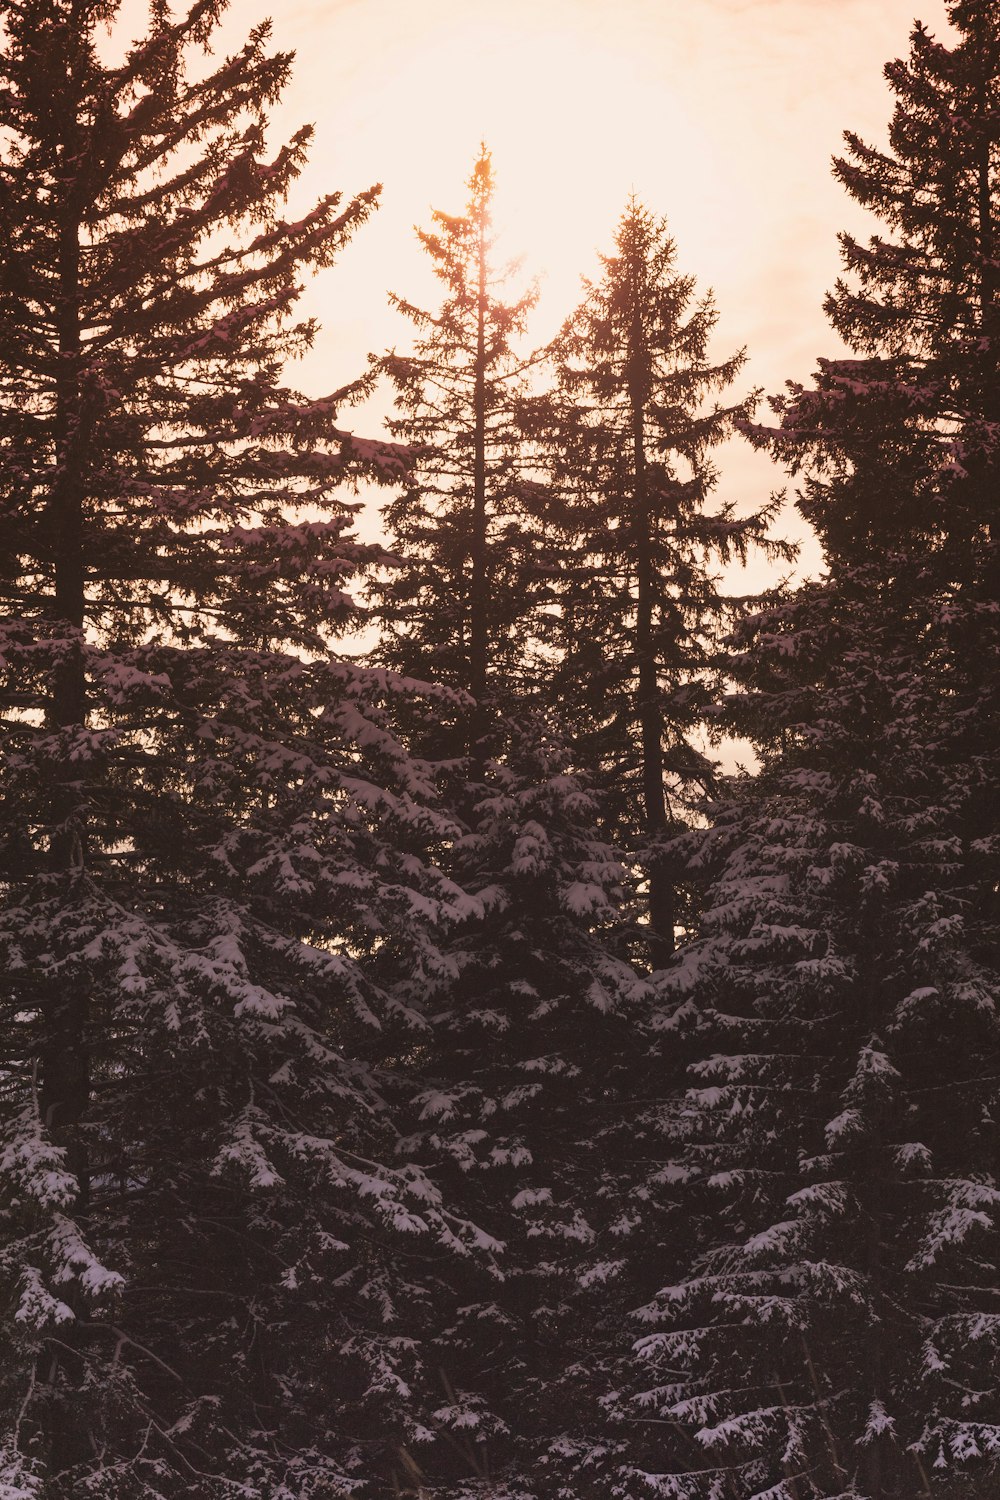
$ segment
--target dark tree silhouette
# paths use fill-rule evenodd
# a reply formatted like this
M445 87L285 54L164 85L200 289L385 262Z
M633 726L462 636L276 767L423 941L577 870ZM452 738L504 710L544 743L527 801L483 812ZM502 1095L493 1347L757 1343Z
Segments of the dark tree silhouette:
M647 1303L640 1402L648 1414L677 1427L642 1455L668 1497L750 1494L801 1500L985 1497L995 1492L1000 1451L996 1286L998 1188L996 1183L998 920L997 698L1000 600L994 534L997 376L994 256L1000 107L1000 19L992 5L951 4L956 37L945 47L917 25L908 59L886 69L897 100L886 153L851 136L837 175L889 228L864 246L845 236L846 273L826 305L855 356L824 362L814 385L777 401L778 427L757 431L804 476L802 505L826 543L830 574L743 625L740 676L750 717L781 729L781 745L697 849L720 872L699 939L665 979L664 1025L692 1031L700 1055L687 1099L663 1110L658 1122L675 1152L684 1219L702 1225L701 1252Z
M396 414L389 429L413 448L412 482L384 509L389 541L406 559L378 592L385 634L381 652L387 662L398 669L466 690L480 706L469 731L475 741L488 726L487 704L500 708L506 693L522 690L530 679L529 648L532 614L545 587L545 573L525 496L529 453L521 418L532 360L516 347L536 297L534 289L512 297L505 292L514 268L495 266L492 221L494 178L490 153L483 146L468 184L470 197L464 216L434 212L432 230L418 233L444 291L440 307L430 312L396 296L393 304L413 323L417 336L412 354L390 354L383 362L396 390Z
M393 447L356 441L333 424L361 385L308 401L282 383L281 367L314 333L293 315L303 269L325 267L374 205L375 189L345 202L333 194L290 223L281 207L305 157L309 130L268 153L267 112L288 78L289 56L269 53L264 25L231 57L197 66L223 5L199 0L177 20L154 4L148 34L115 66L101 61L102 29L118 12L107 0L28 0L4 5L0 100L0 554L4 866L1 925L3 1156L3 1465L0 1486L15 1495L149 1497L340 1493L406 1417L401 1366L418 1358L393 1340L391 1306L402 1299L396 1248L418 1236L466 1250L471 1238L421 1169L398 1155L380 1060L427 1023L382 982L401 943L414 981L437 961L427 919L455 896L424 856L453 826L433 810L432 774L405 753L391 730L398 680L339 661L331 643L359 618L347 587L385 554L355 541L335 486L348 476L395 477L402 467Z
M710 453L752 409L753 396L724 409L704 401L729 386L743 363L742 353L716 363L708 350L717 315L710 297L694 302L695 281L676 270L676 250L664 224L633 200L619 222L613 254L603 258L603 271L555 345L563 396L561 420L550 447L556 499L548 509L550 524L565 546L560 579L554 693L578 729L580 753L610 791L620 836L647 872L650 958L658 968L673 952L676 926L686 917L665 847L712 780L715 769L696 739L703 728L713 647L728 610L714 567L757 546L774 556L788 551L765 537L773 507L739 519L732 504L708 508L717 476Z

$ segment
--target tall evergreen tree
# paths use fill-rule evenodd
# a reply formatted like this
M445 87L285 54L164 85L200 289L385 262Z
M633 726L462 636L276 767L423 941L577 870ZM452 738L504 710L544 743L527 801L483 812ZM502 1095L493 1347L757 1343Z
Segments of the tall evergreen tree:
M436 1353L440 1369L419 1402L433 1417L402 1449L401 1479L418 1472L427 1491L459 1497L483 1482L496 1497L590 1494L586 1459L595 1447L612 1441L598 1399L627 1301L616 1244L630 1179L617 1152L634 1108L631 1099L651 998L649 984L614 951L629 876L596 827L597 801L569 767L569 750L545 715L524 715L508 733L502 759L486 759L475 789L469 829L450 846L443 866L464 894L465 913L457 922L449 912L439 942L446 959L430 1001L435 1026L411 1054L422 1086L407 1148L426 1163L446 1200L505 1247L494 1263L474 1257L430 1267L415 1340Z
M519 417L532 359L517 350L536 296L533 289L512 297L506 290L514 268L495 265L492 211L495 186L490 153L482 147L469 182L469 202L464 216L434 212L432 230L418 233L444 291L440 307L431 312L396 296L391 301L414 326L418 336L411 354L390 354L383 363L396 390L396 415L389 430L414 448L412 481L385 509L389 544L399 548L405 560L380 591L385 634L383 657L395 668L466 690L480 704L525 677L529 617L545 578L524 500L525 439ZM487 723L480 711L476 733Z
M0 106L0 564L5 867L0 915L3 1284L0 1489L16 1497L331 1496L373 1470L417 1355L393 1331L415 1237L463 1252L475 1241L419 1166L398 1154L384 1064L425 1021L385 980L404 945L413 988L440 963L427 917L456 894L427 859L452 828L433 808L431 772L406 754L391 730L398 680L339 661L331 641L357 614L346 588L383 554L350 537L350 510L334 494L344 475L398 473L398 453L353 439L332 424L358 386L310 402L282 383L282 363L309 344L314 329L293 315L302 270L328 266L376 198L328 196L293 223L281 207L305 157L309 130L269 155L266 118L290 71L261 25L234 56L197 67L224 0L196 0L178 20L154 3L148 33L114 66L101 60L101 29L117 17L115 0L11 0L3 5Z
M839 177L889 227L888 237L843 241L847 271L827 306L856 357L823 363L815 385L777 401L779 427L758 433L804 474L803 506L826 542L831 576L744 626L746 711L781 727L783 746L699 846L720 872L701 937L666 978L666 1025L700 1028L694 1090L658 1120L673 1153L683 1214L704 1226L698 1262L647 1303L641 1392L630 1406L650 1418L650 1441L625 1484L680 1498L734 1494L801 1500L985 1497L996 1490L1000 1444L997 1175L998 808L997 699L1000 601L994 534L997 382L993 228L1000 202L1000 18L991 4L950 4L955 37L944 47L917 25L908 58L886 69L897 99L886 153L850 136Z
M988 525L994 504L998 409L997 332L997 24L992 5L974 1L948 5L958 42L945 48L920 24L913 31L910 56L887 65L885 76L897 97L886 152L868 145L852 132L846 134L848 153L834 163L835 174L855 199L888 225L889 237L873 236L865 245L847 233L840 236L846 274L826 300L827 315L857 357L821 362L819 378L810 390L794 386L775 405L781 420L780 431L762 431L758 438L786 452L794 471L805 471L804 507L831 555L852 559L871 545L890 552L916 543L944 556L946 566L967 572L973 564L969 548ZM883 490L879 506L869 503L873 481Z
M619 1268L605 1251L626 1182L606 1141L608 1121L621 1122L649 999L648 988L617 949L627 871L597 826L597 801L572 764L555 715L526 701L538 671L538 641L551 585L549 542L537 525L534 438L544 400L531 390L530 365L515 349L535 295L506 300L507 275L492 265L492 166L484 149L473 172L466 216L434 215L435 230L420 236L446 292L436 313L396 300L419 331L414 353L385 361L398 393L392 436L407 439L414 455L413 483L385 509L390 533L405 561L380 590L383 661L418 676L434 676L472 695L461 738L414 716L414 738L447 749L455 761L447 795L463 830L442 856L442 867L469 903L461 920L444 911L438 944L445 959L429 997L434 1028L408 1055L421 1087L407 1147L431 1170L447 1201L505 1246L497 1259L431 1266L412 1324L415 1344L437 1349L440 1367L418 1400L431 1417L401 1435L395 1479L436 1495L559 1496L603 1431L598 1366L623 1300L605 1290Z
M650 954L656 968L673 952L675 927L685 918L665 848L714 774L697 736L704 725L712 644L727 608L714 567L735 558L744 559L754 543L773 556L785 551L765 537L773 506L739 519L732 503L710 510L708 500L718 476L709 456L753 406L753 396L723 409L705 399L728 388L743 364L742 352L717 363L708 350L717 315L710 296L695 302L695 279L677 271L675 246L664 225L633 199L618 225L613 254L604 258L601 281L586 284L586 299L568 321L556 346L563 399L561 421L550 450L557 501L548 514L566 549L560 577L554 691L578 728L581 758L601 772L625 844L640 860L647 875Z

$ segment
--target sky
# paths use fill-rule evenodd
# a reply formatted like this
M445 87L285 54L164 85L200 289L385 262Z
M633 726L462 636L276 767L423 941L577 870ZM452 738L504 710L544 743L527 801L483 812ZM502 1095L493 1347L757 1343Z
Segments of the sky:
M847 128L874 142L884 140L892 99L881 72L887 60L905 54L915 15L943 39L947 33L945 0L282 0L232 0L217 50L235 45L252 25L272 13L275 46L297 52L292 84L273 117L276 138L306 121L316 126L311 161L295 191L293 209L334 188L349 194L381 181L382 207L330 271L307 288L306 305L323 323L315 347L293 379L312 395L339 387L364 367L367 353L406 343L409 325L387 305L387 290L434 306L434 283L412 229L435 209L462 212L467 178L481 140L491 147L498 184L496 215L504 254L524 257L525 274L542 278L533 342L547 340L580 299L580 276L594 273L630 192L670 224L681 268L714 292L719 310L715 353L725 355L745 344L750 358L737 387L779 391L786 379L807 380L818 355L834 355L839 347L822 314L822 298L838 273L837 231L868 233L874 226L833 179L829 166ZM718 493L750 509L785 481L769 462L741 442L725 450ZM384 390L352 423L373 436L389 403ZM819 555L807 542L801 567L814 571Z

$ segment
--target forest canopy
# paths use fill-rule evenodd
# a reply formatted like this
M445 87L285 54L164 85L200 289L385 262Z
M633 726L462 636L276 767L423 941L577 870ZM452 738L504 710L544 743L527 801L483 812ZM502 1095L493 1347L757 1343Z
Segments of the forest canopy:
M872 231L841 235L842 272L825 299L831 341L812 378L767 396L746 386L746 350L725 343L725 311L682 259L665 206L630 195L554 338L531 346L536 285L498 252L493 155L482 144L454 198L417 228L432 295L390 290L400 340L317 395L292 378L318 334L302 288L366 235L381 190L327 191L300 214L288 207L314 144L308 127L279 140L274 124L294 63L261 22L231 52L217 45L225 0L151 4L142 38L115 52L118 0L0 0L0 1498L21 1500L988 1500L1000 1481L1000 1068L1000 522L1000 16L991 0L950 0L944 40L919 23L886 74L887 142L848 132L833 174ZM818 577L795 580L784 496L730 495L719 454L737 440L772 455L824 559ZM378 389L392 405L385 433L356 431L359 405Z

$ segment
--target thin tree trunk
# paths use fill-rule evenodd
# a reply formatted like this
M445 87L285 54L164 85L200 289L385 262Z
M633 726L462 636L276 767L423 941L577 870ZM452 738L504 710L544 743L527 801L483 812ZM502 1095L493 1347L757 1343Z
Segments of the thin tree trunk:
M873 1401L883 1402L884 1381L883 1372L883 1342L886 1337L886 1328L881 1316L886 1311L882 1287L881 1220L884 1185L880 1180L881 1131L878 1131L872 1156L871 1170L867 1177L867 1187L861 1197L866 1209L867 1266L874 1314L877 1320L868 1328L867 1373L870 1394ZM864 1451L864 1481L870 1500L883 1500L887 1447L890 1440L885 1434L878 1434L870 1439Z
M635 641L638 681L637 705L641 736L644 831L651 853L648 867L650 950L651 965L655 969L663 966L674 952L675 898L673 887L658 853L668 826L664 790L663 728L654 627L655 573L645 451L643 391L641 377L641 333L638 305L630 332L630 397L631 401L634 478L634 542L636 554L637 592Z
M83 522L85 414L81 376L79 231L72 192L68 190L58 237L58 365L56 379L55 447L56 467L49 508L54 581L52 612L54 627L70 644L53 672L47 714L49 727L57 734L86 722L86 682L82 635L85 619L85 576ZM85 976L77 975L54 982L44 1010L39 1109L49 1138L66 1151L66 1165L77 1182L76 1216L85 1219L90 1204L89 1163L84 1127L91 1089L88 1048L89 992ZM84 868L85 840L79 774L71 763L55 765L51 807L50 867L60 878L64 901L73 902L73 886ZM46 1434L48 1463L54 1475L67 1470L86 1457L87 1439L61 1412L65 1393L57 1399ZM55 1390L68 1380L70 1390L78 1377L69 1347L74 1341L71 1329L60 1329L60 1342L40 1352L37 1376ZM75 1311L79 1304L73 1288L64 1290L63 1297ZM76 153L67 145L68 171L74 170Z
M486 724L485 698L487 689L488 651L486 456L486 351L485 347L487 298L486 221L481 218L479 225L478 261L477 332L474 392L474 480L471 545L470 616L470 668L469 689L476 702L472 723L470 751L474 757L481 756Z
M985 380L985 417L1000 429L1000 330L998 326L996 300L996 269L994 263L996 237L994 220L990 133L987 123L990 117L989 81L992 70L984 56L984 69L978 90L977 109L980 137L977 158L978 232L980 263L980 330L984 344ZM1000 529L1000 522L994 514L996 503L995 493L998 464L994 449L988 453L985 465L983 507L988 533L992 542L996 543ZM1000 573L1000 564L995 560L993 564L994 580ZM985 38L979 37L981 47L985 47Z
M992 370L996 374L998 351L993 347L992 340L995 330L996 269L993 262L995 238L991 165L991 145L989 84L993 73L992 59L983 55L983 72L978 85L977 111L980 136L977 155L978 231L980 259L980 307L981 332L991 340L986 354ZM978 39L981 53L985 54L986 40L980 35ZM996 393L994 389L991 393L995 403Z
M77 217L71 205L65 206L59 246L58 363L55 424L56 470L50 504L54 575L53 615L58 629L65 630L72 643L53 673L47 720L54 732L84 725L86 718L86 678L81 642L85 616L85 584L83 516L85 416L81 385L81 347L79 323L80 250ZM87 1019L86 987L81 981L53 997L47 1025L40 1102L44 1120L54 1139L66 1148L68 1164L80 1184L80 1210L85 1212L87 1193L87 1158L78 1128L89 1099L89 1080L84 1042ZM56 767L52 803L53 825L49 854L52 869L73 879L83 866L85 834L80 813L78 777L72 765Z

